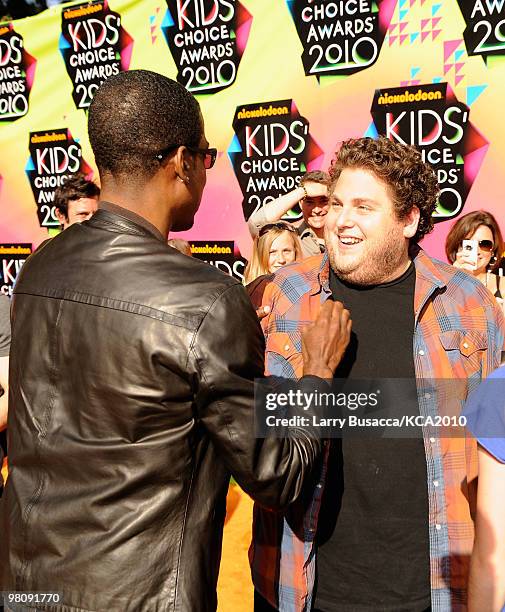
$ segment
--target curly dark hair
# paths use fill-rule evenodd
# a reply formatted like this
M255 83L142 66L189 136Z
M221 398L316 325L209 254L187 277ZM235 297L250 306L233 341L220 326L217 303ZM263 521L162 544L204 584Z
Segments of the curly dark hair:
M150 178L160 166L156 155L171 145L182 145L198 147L203 131L203 123L198 102L181 84L160 74L146 70L133 70L117 74L104 81L97 91L89 108L88 129L90 142L100 174L109 173L116 177Z
M100 195L100 189L93 181L89 180L82 174L76 174L67 178L65 182L55 190L54 201L54 205L65 217L68 222L68 205L70 201L78 200L82 198L94 198L98 199Z
M386 184L392 198L398 220L404 219L415 206L420 210L420 218L418 228L411 242L418 242L428 233L432 231L434 225L432 214L436 207L439 194L439 188L436 175L430 165L423 161L420 152L413 146L400 144L381 136L376 139L366 137L344 141L332 162L329 171L331 193L342 171L346 168L357 168L369 171Z

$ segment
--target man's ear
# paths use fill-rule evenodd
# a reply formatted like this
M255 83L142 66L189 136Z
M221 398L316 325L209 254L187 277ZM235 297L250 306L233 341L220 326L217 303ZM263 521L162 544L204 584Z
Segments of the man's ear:
M58 208L55 208L55 212L56 218L57 218L61 225L63 225L66 223L68 223L68 219L66 215L61 212Z
M180 146L177 151L173 158L174 168L175 173L178 178L184 182L187 182L189 177L188 178L187 174L190 168L190 159L189 153L185 146Z
M403 220L404 226L403 234L405 238L412 238L416 234L418 227L420 219L420 212L418 206L413 206L410 211Z

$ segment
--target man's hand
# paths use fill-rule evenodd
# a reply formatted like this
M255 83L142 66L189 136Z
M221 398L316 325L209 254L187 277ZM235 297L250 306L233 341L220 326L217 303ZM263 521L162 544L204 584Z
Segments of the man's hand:
M352 323L349 311L345 309L341 303L328 300L322 306L317 319L302 331L302 352L304 365L303 375L311 375L327 379L332 378L336 368L340 362L349 342Z
M327 203L328 201L327 189L325 193L323 186L319 183L309 181L303 185L308 196L313 202L318 201L323 205Z
M256 310L256 316L257 314L259 320L263 319L265 317L269 314L271 309L270 306L266 305L266 306L261 307Z

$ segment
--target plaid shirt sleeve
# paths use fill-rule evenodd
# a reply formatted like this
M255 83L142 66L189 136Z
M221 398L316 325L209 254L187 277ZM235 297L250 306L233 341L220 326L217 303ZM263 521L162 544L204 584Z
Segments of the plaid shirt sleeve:
M249 553L253 582L256 588L267 601L280 610L299 612L310 608L311 593L315 578L314 549L314 538L326 470L326 459L329 447L325 445L321 472L316 479L314 491L307 499L292 504L285 515L267 510L257 505L254 510L253 525L253 539ZM306 260L296 266L297 273L278 273L264 291L262 306L269 305L271 309L270 314L261 321L266 340L266 374L298 380L302 375L303 365L301 350L301 328L314 320L322 302L327 295L316 282L316 277L312 272L320 267L323 258L319 255Z

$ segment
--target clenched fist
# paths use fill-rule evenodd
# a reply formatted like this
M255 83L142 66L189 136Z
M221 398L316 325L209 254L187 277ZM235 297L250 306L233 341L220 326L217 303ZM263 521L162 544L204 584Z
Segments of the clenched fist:
M332 378L336 368L340 362L349 342L352 323L349 311L344 308L341 302L336 302L328 300L323 304L316 320L303 329L302 334L303 376L311 375L327 379Z

